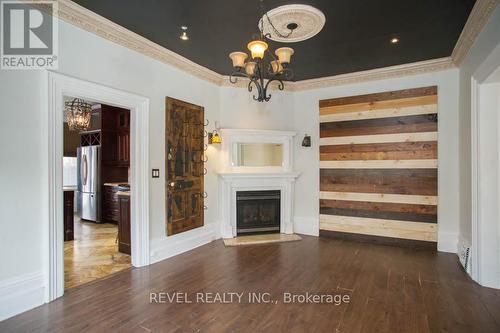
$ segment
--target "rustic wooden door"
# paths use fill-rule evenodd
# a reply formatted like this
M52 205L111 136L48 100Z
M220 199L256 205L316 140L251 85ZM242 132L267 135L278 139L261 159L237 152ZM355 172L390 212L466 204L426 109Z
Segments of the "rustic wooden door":
M204 184L204 175L205 171L204 164L204 109L203 107L166 97L166 181L167 235L172 235L203 226L204 222L204 206L203 202Z

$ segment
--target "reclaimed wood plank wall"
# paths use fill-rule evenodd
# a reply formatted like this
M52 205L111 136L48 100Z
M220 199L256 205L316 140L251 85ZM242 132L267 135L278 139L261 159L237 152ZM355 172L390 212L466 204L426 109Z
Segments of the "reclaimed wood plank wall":
M437 142L438 138L437 99L437 86L412 89L332 99L320 101L320 230L334 233L378 237L435 243L437 239L437 166Z

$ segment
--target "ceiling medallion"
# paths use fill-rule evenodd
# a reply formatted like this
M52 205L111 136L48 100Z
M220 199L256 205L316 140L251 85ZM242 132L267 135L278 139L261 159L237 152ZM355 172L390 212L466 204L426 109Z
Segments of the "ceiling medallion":
M291 57L294 53L293 49L289 47L282 47L275 50L274 54L268 48L268 44L267 40L272 40L276 36L280 38L286 39L294 36L295 30L299 28L299 25L292 22L288 22L285 30L279 31L268 16L264 8L264 2L261 0L260 5L261 13L260 18L267 18L259 21L259 33L254 40L249 42L247 47L250 52L250 57L247 61L248 54L240 51L230 53L229 56L231 58L234 69L228 80L233 84L237 82L238 77L248 78L250 81L248 84L248 91L252 92L254 86L257 90L257 95L253 96L254 100L261 102L268 102L272 96L266 92L270 83L274 81L278 82L278 89L283 91L284 87L283 80L291 80L293 77L293 72L290 66ZM271 30L270 32L265 32Z
M325 24L326 19L324 14L316 8L308 5L298 4L291 4L278 7L271 10L264 14L259 21L259 28L263 21L272 21L272 24L264 24L264 35L269 35L269 39L275 41L289 43L303 41L313 37L321 31ZM293 33L287 36L290 30L290 26L294 26Z

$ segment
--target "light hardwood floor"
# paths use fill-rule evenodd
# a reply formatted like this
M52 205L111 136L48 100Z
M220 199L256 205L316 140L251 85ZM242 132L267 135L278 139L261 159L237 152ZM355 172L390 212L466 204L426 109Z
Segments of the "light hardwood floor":
M72 288L92 281L131 267L131 260L129 255L118 252L118 246L116 239L118 230L117 226L109 223L99 224L82 221L75 216L75 240L65 242L64 249L65 289Z

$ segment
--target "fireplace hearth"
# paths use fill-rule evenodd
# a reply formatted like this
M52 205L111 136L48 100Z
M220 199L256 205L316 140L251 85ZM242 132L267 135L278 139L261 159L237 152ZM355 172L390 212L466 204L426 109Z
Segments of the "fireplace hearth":
M281 190L267 190L265 191L237 191L236 195L237 213L236 230L238 235L256 233L280 232L281 215L280 214Z

